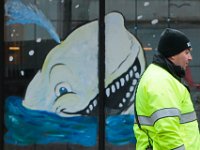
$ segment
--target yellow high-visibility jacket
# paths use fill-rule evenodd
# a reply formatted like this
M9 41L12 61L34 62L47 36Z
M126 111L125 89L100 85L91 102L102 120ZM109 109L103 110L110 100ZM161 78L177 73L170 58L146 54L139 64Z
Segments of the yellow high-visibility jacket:
M190 94L185 86L168 72L164 69L154 64L150 64L150 66L146 70L141 79L137 89L135 106L137 114L135 118L137 117L139 121L141 128L139 128L138 123L135 122L134 127L134 133L136 137L137 141L136 146L136 150L146 150L150 142L154 150L200 150L200 136L199 131L198 124L195 111L192 103Z

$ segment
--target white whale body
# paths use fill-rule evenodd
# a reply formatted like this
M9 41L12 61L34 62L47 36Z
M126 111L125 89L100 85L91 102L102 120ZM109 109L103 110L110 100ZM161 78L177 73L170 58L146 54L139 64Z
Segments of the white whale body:
M42 110L50 112L54 112L59 115L64 117L71 116L89 115L94 114L98 106L98 59L98 20L86 24L76 29L60 44L51 50L47 56L42 67L29 84L22 104L27 108L35 110ZM124 17L119 13L113 12L105 15L105 68L105 91L107 96L106 103L106 110L112 114L134 114L133 102L135 86L139 78L145 67L145 60L143 50L139 42L124 26Z

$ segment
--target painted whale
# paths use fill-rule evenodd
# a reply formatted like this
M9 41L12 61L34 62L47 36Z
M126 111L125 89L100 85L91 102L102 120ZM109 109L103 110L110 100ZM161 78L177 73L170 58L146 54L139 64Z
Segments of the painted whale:
M98 109L98 50L98 21L96 20L79 27L75 30L60 44L51 50L47 56L42 67L29 84L27 88L23 102L24 107L34 110L42 110L55 113L63 117L87 115L95 115ZM134 114L134 109L133 104L135 87L139 78L145 67L145 61L143 49L138 41L124 26L124 17L119 13L113 12L105 15L105 76L106 108L106 112L111 115L124 114Z

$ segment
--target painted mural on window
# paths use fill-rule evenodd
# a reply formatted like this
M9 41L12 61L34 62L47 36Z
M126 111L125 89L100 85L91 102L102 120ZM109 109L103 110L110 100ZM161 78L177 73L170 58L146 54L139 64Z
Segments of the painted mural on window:
M98 122L97 118L98 114L98 19L85 24L74 30L61 44L59 39L53 28L44 16L41 18L37 17L36 8L32 6L27 8L19 1L15 1L15 5L22 8L36 18L31 22L42 26L49 32L53 39L60 43L49 52L45 59L42 67L33 78L27 87L26 92L24 97L11 96L6 99L5 108L5 123L7 130L5 137L5 142L7 143L20 145L41 144L56 143L54 142L80 144L86 146L96 146ZM106 141L115 144L121 145L135 142L134 134L132 129L134 118L134 106L133 106L135 87L145 67L145 60L143 50L137 39L125 28L123 16L119 13L113 12L105 15L105 42L106 46L105 53L105 61L106 69L105 73L106 113ZM7 13L14 19L7 23L27 23L26 19L23 15L16 12L11 12L9 7L14 6L11 0L6 5Z
M48 32L51 36L56 42L60 43L60 40L58 35L56 32L54 27L49 20L44 14L41 10L40 10L34 5L30 3L29 4L25 4L20 1L22 0L7 0L5 4L5 16L9 16L9 20L5 23L8 25L15 24L35 24L43 28L48 31Z

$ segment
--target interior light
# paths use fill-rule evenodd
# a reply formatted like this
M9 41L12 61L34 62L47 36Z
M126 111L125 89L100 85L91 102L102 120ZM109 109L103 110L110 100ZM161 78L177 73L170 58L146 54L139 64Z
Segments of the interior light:
M9 47L9 50L15 51L19 51L20 49L21 48L16 46L13 46Z
M151 51L152 49L152 47L144 47L142 48L146 51Z

